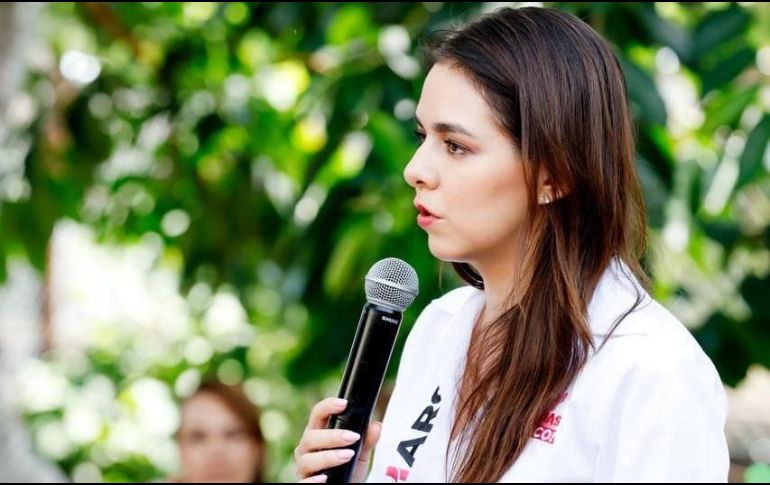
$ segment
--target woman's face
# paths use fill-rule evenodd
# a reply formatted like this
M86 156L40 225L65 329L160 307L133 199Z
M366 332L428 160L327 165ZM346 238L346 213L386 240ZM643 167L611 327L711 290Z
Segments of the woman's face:
M418 134L423 141L404 171L405 180L416 190L415 204L423 206L417 221L428 234L430 252L441 260L470 263L478 266L487 261L505 261L515 256L516 242L526 222L528 202L522 161L512 141L494 121L494 113L472 82L459 70L444 64L436 64L427 75L416 112Z
M201 392L187 401L182 408L182 422L179 434L179 445L182 465L181 482L249 482L253 480L258 458L258 444L248 435L242 422L223 402L218 396L209 392Z

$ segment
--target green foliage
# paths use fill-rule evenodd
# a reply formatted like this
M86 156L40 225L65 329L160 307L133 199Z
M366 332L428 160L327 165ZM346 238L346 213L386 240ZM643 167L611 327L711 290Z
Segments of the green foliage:
M768 483L770 480L770 465L764 464L754 464L749 467L746 471L745 478L746 483Z

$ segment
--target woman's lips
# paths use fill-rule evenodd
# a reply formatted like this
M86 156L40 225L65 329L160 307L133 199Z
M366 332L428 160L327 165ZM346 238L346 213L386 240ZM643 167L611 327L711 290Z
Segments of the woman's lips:
M431 215L418 215L417 217L417 221L419 225L423 228L426 228L430 226L439 220L440 219L436 217Z
M440 218L429 211L426 207L419 203L415 201L415 206L419 212L417 218L417 222L422 228L426 228L437 222Z

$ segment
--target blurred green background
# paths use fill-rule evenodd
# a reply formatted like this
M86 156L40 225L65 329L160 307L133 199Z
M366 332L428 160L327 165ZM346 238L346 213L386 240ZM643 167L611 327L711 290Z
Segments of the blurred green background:
M406 315L401 342L419 310L459 282L429 254L424 233L415 225L411 191L400 174L416 146L413 115L423 76L418 40L426 33L451 26L504 4L385 3L298 3L68 3L2 7L8 15L32 8L16 22L15 42L0 49L3 63L21 66L14 89L0 102L6 113L0 123L0 281L6 281L16 265L32 264L41 282L40 322L43 353L20 366L17 392L36 450L76 480L147 481L170 476L176 464L173 434L178 418L174 402L193 388L202 375L213 373L229 384L241 382L263 412L262 423L270 445L268 477L282 482L294 479L292 454L314 401L335 393L363 300L363 275L380 257L395 256L412 263L421 277L421 295ZM750 368L770 366L770 5L759 3L611 3L561 2L545 4L578 14L613 44L625 71L637 128L637 160L649 211L654 294L692 330L729 387L741 383ZM767 465L753 464L744 478L757 481L770 479Z

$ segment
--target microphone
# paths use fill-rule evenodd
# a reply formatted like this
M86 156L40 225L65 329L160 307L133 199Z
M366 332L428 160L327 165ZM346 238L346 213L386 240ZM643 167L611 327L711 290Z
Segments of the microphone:
M327 483L349 483L364 440L373 409L377 401L394 346L402 318L402 312L416 299L419 284L416 272L410 265L397 258L386 258L374 264L366 275L365 282L366 303L362 312L343 376L338 397L348 400L347 408L341 413L330 418L328 429L345 429L360 433L361 439L347 447L356 453L347 463L323 471L327 476Z

